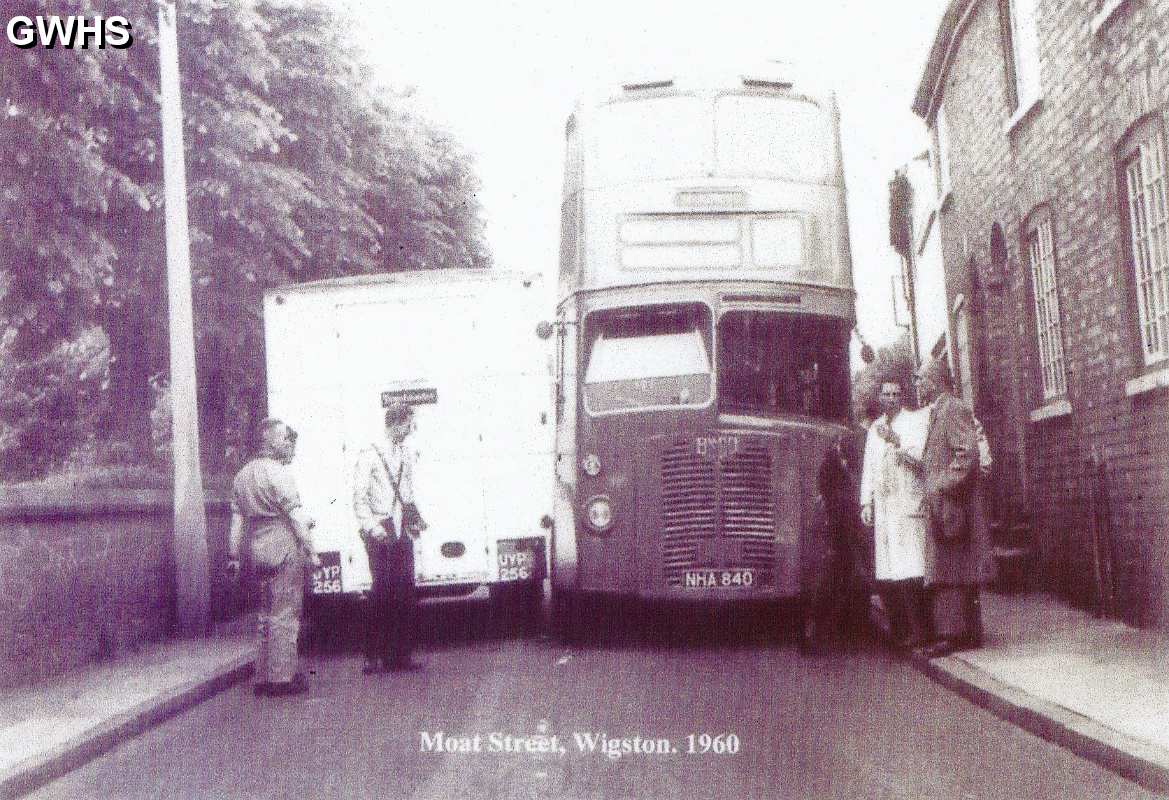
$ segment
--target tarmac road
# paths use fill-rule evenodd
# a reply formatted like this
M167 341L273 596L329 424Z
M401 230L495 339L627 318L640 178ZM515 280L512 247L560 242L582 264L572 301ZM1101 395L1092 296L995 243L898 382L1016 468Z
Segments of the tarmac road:
M774 631L774 609L717 610L605 608L593 620L605 633L587 646L567 648L505 621L486 603L471 602L427 608L421 672L363 677L346 615L328 624L334 635L304 658L313 685L309 694L285 699L256 699L247 684L230 689L30 795L45 798L634 798L1130 798L1153 797L1146 790L984 712L935 684L876 643L855 652L806 658Z

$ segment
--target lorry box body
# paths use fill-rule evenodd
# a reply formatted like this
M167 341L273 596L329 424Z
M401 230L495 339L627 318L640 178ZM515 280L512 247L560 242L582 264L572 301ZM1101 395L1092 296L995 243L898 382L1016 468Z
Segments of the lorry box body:
M552 343L537 336L536 328L549 304L540 276L482 270L430 270L320 281L273 289L265 295L264 314L269 414L288 422L299 434L297 454L292 466L306 511L317 521L312 538L323 563L314 573L310 588L314 595L359 594L370 590L371 578L354 511L355 462L360 451L374 442L385 443L384 408L395 399L414 405L416 429L405 444L416 453L414 499L429 527L415 542L416 582L424 594L451 594L503 583L541 584L547 572L547 528L552 510L553 436Z

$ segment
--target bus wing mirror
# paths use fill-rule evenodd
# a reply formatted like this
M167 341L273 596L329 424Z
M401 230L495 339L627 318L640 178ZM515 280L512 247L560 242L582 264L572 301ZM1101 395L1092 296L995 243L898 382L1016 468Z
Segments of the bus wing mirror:
M553 324L547 321L540 321L536 327L536 335L541 339L547 339L553 334L554 330Z

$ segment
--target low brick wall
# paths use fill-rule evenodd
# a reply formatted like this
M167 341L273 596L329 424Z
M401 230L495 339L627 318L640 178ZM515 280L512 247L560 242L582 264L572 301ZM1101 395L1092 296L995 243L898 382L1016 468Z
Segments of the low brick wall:
M77 491L66 497L23 497L0 490L0 579L0 688L40 680L88 662L109 658L172 634L174 617L174 588L172 542L172 499L169 491ZM235 611L238 603L220 577L229 513L225 501L210 498L207 505L209 551L212 567L212 615L221 620Z

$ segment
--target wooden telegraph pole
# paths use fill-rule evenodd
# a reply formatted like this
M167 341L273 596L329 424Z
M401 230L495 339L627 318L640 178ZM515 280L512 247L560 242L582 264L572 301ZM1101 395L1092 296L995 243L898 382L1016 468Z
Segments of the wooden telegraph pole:
M915 271L913 217L913 188L904 169L898 169L889 184L890 243L901 258L902 291L907 305L908 322L905 326L909 335L914 368L919 367L922 361L917 323L915 288ZM894 290L893 304L894 316L896 323L896 299Z
M176 28L176 8L174 2L161 2L158 14L161 109L165 195L165 216L168 288L174 511L173 544L178 627L181 634L188 636L206 635L209 628L210 588L206 522L200 458L189 240L182 115Z

